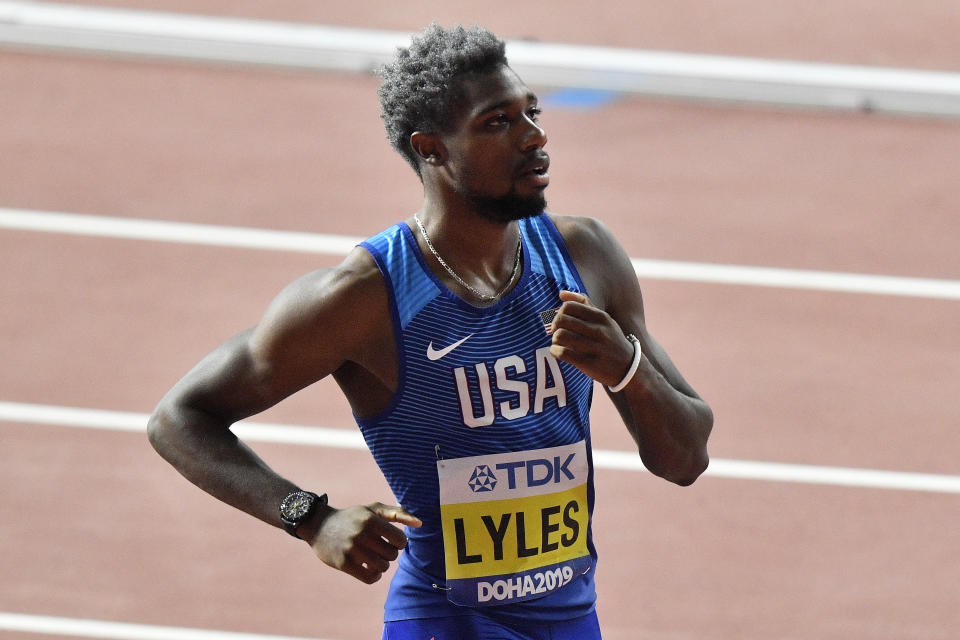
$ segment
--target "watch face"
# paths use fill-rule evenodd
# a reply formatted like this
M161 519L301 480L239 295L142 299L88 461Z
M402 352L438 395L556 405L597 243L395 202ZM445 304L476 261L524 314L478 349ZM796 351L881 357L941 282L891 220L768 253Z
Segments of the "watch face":
M297 521L305 516L310 510L315 500L314 496L305 492L297 492L286 497L281 505L281 513L284 518L293 521Z

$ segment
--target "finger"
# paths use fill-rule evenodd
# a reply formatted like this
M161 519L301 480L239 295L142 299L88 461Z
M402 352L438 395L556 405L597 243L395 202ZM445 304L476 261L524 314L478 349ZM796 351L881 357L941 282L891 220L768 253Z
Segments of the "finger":
M422 521L399 506L385 505L381 503L374 503L368 506L369 509L388 522L395 522L416 528L422 527Z
M388 562L392 562L398 558L401 548L390 542L380 535L379 529L373 520L369 524L362 533L354 538L353 541L355 547L365 549L367 553L371 554ZM392 527L392 525L386 525L385 526Z
M568 353L571 351L561 345L554 343L549 347L549 352L555 359L566 362L568 361Z
M398 550L405 548L407 544L407 538L402 530L382 520L375 521L371 520L369 523L369 532L377 538L382 540L387 544Z
M369 568L361 564L349 560L340 570L367 584L372 584L376 582L382 577L383 573Z
M387 543L398 549L404 549L407 543L407 538L403 531L399 528L391 524L383 518L378 515L373 509L369 509L378 517L372 518L365 523L365 530L371 535L382 539Z
M361 542L373 553L387 561L392 561L396 560L400 552L399 548L388 542L378 535L364 537Z
M556 344L550 346L550 354L556 359L573 365L583 370L597 360L595 355L581 353L571 348Z
M603 353L602 348L602 343L598 340L596 335L586 335L563 328L556 330L550 347L556 346L565 350L574 351L584 356L595 356Z
M564 313L560 313L554 320L553 325L554 330L553 339L555 343L558 339L556 334L564 330L568 334L572 333L590 337L596 339L602 337L604 326L595 322L591 322L582 318Z
M556 318L560 318L564 316L580 318L586 321L599 324L605 322L607 314L602 310L589 304L576 301L568 301L563 303L558 310Z
M590 305L589 298L585 294L567 290L560 290L559 295L560 299L564 301L570 301L579 302L586 305Z
M354 546L348 553L349 558L356 564L364 565L367 569L381 573L386 572L389 568L389 562L383 558L378 556L369 549L362 546Z

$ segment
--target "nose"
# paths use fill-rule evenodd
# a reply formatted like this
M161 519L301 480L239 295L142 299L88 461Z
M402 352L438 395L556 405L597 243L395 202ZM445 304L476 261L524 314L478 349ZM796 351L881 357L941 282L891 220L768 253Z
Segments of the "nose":
M526 113L523 117L526 125L522 142L522 151L528 151L540 148L546 145L547 141L547 137L543 128Z

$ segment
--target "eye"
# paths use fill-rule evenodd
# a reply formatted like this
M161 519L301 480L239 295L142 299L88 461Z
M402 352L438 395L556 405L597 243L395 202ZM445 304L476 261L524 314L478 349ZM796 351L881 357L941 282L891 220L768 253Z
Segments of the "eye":
M533 122L537 122L541 113L542 113L542 109L538 107L531 107L528 111L528 116Z
M503 125L509 124L509 120L508 116L504 113L498 113L486 121L486 126L490 128L496 128Z

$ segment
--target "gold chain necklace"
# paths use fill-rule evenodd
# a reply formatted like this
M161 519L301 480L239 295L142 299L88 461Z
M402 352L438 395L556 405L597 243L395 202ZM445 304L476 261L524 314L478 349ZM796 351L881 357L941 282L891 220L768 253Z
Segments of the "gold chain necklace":
M517 274L519 268L522 243L518 238L518 243L514 266L510 277L504 286L497 293L492 296L481 292L463 280L447 263L439 254L433 245L421 221L418 216L414 214L415 221L430 251L455 281L468 290L475 296L480 299L488 301L492 301L497 299L509 288Z

